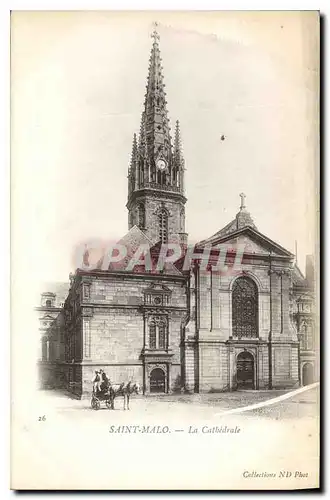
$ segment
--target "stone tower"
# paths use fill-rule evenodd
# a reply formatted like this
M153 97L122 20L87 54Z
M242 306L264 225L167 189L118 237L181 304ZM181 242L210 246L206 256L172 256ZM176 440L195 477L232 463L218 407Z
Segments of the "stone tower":
M155 29L152 35L153 41L149 63L149 68L144 105L141 121L139 142L134 134L131 160L128 171L128 196L127 207L129 214L129 229L136 225L149 237L152 242L177 243L185 244L187 239L185 231L185 204L187 200L184 195L184 161L182 156L179 121L176 122L174 145L170 134L169 120L167 116L166 95L164 87L160 52L158 42L159 36Z

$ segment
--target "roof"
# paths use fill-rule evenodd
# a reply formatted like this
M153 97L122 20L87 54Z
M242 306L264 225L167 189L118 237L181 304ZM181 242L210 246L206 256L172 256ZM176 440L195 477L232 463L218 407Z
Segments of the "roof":
M243 235L249 235L253 239L254 239L269 250L269 252L275 252L283 256L293 258L294 254L287 250L283 247L258 231L257 229L250 226L246 226L235 231L225 232L219 231L209 238L197 243L197 248L201 248L208 244L215 245L220 243L224 243L238 236Z
M143 274L145 273L160 274L170 274L181 275L180 271L175 267L173 263L165 263L163 271L157 270L156 267L158 260L161 244L159 241L155 245L150 238L140 229L135 224L124 237L117 242L118 245L123 245L126 249L126 255L117 262L110 262L108 268L104 269L103 265L104 261L103 257L98 264L99 269L117 272L127 272ZM138 262L134 265L132 270L129 266L130 262L134 255L139 260L139 255L135 254L140 246L144 246L149 251L151 259L151 268L149 271L143 263L139 264ZM141 254L141 262L143 259L143 255ZM147 266L147 258L145 262Z

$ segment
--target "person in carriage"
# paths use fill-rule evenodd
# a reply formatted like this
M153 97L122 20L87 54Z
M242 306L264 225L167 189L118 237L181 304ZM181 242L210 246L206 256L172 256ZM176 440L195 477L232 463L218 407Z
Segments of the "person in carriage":
M108 377L104 371L104 370L101 369L100 371L101 381L100 388L101 386L101 391L102 391L106 392L109 388L111 384L110 385L110 381Z
M102 377L100 371L96 370L95 371L94 377L92 381L93 385L93 392L96 394L101 391Z

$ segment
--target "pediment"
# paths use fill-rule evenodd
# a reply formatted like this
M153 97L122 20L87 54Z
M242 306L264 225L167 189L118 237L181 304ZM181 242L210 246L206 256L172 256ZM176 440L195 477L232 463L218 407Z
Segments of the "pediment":
M212 246L222 246L235 249L240 248L244 248L244 254L253 254L263 256L269 256L270 254L273 256L293 258L294 256L292 253L282 247L278 244L251 227L246 227L242 229L230 234L221 237L210 242Z
M145 289L143 293L155 293L168 294L172 293L171 289L165 285L159 284L152 284L152 285Z

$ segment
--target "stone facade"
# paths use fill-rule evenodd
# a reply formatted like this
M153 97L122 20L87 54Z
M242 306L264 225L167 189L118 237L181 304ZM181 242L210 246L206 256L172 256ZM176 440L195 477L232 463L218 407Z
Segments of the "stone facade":
M189 383L189 389L197 387L199 391L232 390L238 388L237 361L241 353L250 353L246 356L252 367L252 375L247 387L256 389L293 387L299 385L299 376L298 361L299 343L297 333L289 313L289 304L292 287L293 255L267 239L251 227L247 226L226 236L211 240L213 247L217 247L219 254L235 243L238 247L240 239L244 240L244 252L242 262L238 269L228 267L228 270L217 270L215 260L211 253L206 270L196 266L191 282L191 310L196 311L187 326L187 340L190 351L190 361L186 368L186 379ZM256 291L256 320L255 331L238 334L232 329L235 318L233 291L236 280L243 278L254 283ZM202 248L208 242L203 242Z
M94 370L102 366L113 383L131 380L138 382L146 393L150 392L150 372L160 366L165 375L164 390L168 392L180 389L182 385L181 374L181 357L183 324L186 316L185 280L181 277L175 279L166 277L159 279L159 277L116 274L109 272L96 271L92 273L85 273L81 271L77 275L71 287L65 306L65 352L62 358L64 364L74 368L68 384L77 395L90 394ZM166 325L163 344L150 348L149 324L153 319L163 320Z

